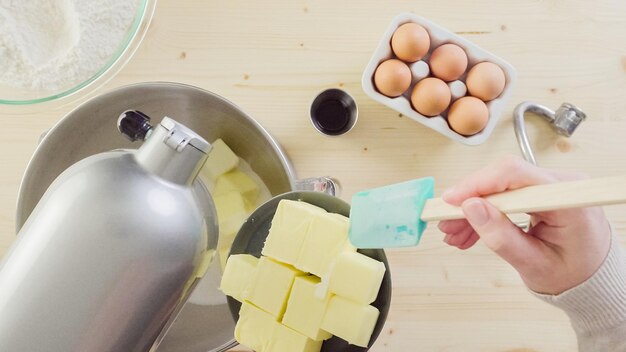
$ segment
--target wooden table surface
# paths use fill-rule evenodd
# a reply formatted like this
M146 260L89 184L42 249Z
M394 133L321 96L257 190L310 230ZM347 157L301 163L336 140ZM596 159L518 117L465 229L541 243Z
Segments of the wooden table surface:
M358 190L432 174L437 180L437 194L471 171L506 154L519 154L510 114L516 104L527 99L555 108L565 101L579 105L589 116L572 138L558 137L540 118L529 119L528 127L539 162L542 166L579 170L594 176L626 174L625 150L626 114L626 2L614 0L538 1L485 0L465 1L239 1L159 0L156 15L144 43L126 67L96 94L133 82L162 80L182 82L205 88L232 100L262 124L284 146L301 177L328 175L338 178L343 186L342 198L347 200ZM530 296L515 271L480 244L466 252L445 246L435 225L430 227L418 248L388 251L393 280L393 303L386 326L372 351L575 351L575 337L564 314ZM509 61L518 70L518 81L503 117L488 141L479 147L468 147L452 141L366 97L360 86L361 73L389 22L396 14L407 11L424 16ZM0 257L14 239L15 203L20 180L41 132L49 128L77 103L54 108L24 107L17 109L0 107L0 166ZM330 87L342 87L354 96L359 108L359 120L354 130L338 139L318 135L308 120L308 105L317 92ZM617 232L626 234L625 206L606 208Z

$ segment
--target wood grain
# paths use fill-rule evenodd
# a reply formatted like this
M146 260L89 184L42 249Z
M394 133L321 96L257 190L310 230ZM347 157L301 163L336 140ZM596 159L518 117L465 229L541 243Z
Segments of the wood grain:
M342 198L348 200L356 191L425 176L435 176L437 194L474 170L506 154L519 154L513 131L511 113L516 104L526 99L557 108L564 100L576 104L589 116L571 138L557 137L541 119L529 117L527 127L540 164L546 167L579 170L595 177L626 174L623 152L626 129L626 15L626 2L610 0L535 1L489 0L408 1L306 0L240 1L159 0L156 16L145 41L129 64L97 93L135 82L162 80L183 82L205 88L230 99L259 121L284 146L301 177L328 175L338 178L343 186ZM554 352L576 350L575 337L564 314L530 296L515 272L480 244L466 252L444 246L437 228L430 226L418 248L388 251L394 287L393 305L385 329L372 351L531 351ZM367 98L360 88L361 73L390 20L403 11L412 11L450 29L510 62L518 70L518 81L503 117L487 143L471 148L455 143L425 127ZM79 102L69 104L11 108L0 106L0 167L0 256L7 250L14 237L15 204L19 182L41 132L49 128ZM359 107L359 120L353 131L340 138L323 137L312 128L308 119L308 107L315 94L328 87L341 87L354 96ZM626 243L626 207L616 205L605 210L622 241Z

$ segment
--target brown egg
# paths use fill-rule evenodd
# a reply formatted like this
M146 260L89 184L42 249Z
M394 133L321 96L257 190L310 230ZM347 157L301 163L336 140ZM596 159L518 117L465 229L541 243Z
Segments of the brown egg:
M415 110L421 114L430 117L440 115L449 106L451 99L451 91L447 84L438 78L430 77L420 80L415 86L411 95L411 102Z
M436 48L431 55L429 61L431 71L433 75L445 81L452 81L457 79L467 70L468 60L466 53L462 48L454 44L445 44Z
M484 101L489 101L498 97L504 89L506 81L504 71L496 64L489 62L481 62L471 68L467 76L466 82L468 90L471 95L481 99Z
M409 62L414 62L421 59L425 55L426 55L430 47L430 37L425 28L415 23L407 23L400 26L394 33L391 40L391 44L394 54L400 59Z
M399 96L409 88L412 78L410 68L403 62L396 59L391 59L383 62L378 66L374 74L374 83L379 92L389 97L395 97Z
M477 98L469 96L465 96L455 101L450 108L448 115L448 123L453 130L462 135L468 136L473 135L483 130L488 121L489 113L487 106L483 101Z

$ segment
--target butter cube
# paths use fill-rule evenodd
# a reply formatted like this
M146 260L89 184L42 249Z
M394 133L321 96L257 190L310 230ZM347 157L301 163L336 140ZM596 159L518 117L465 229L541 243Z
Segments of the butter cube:
M258 200L254 202L250 202L248 199L244 198L245 203L245 207L249 214L256 210L257 206L259 204Z
M228 258L221 281L220 290L225 294L232 297L238 301L242 302L249 296L250 284L255 276L256 271L259 261L259 259L251 255L245 254L239 254L237 255L233 255Z
M275 261L267 257L261 257L258 264L256 274L250 292L248 299L253 304L271 314L279 321L283 318L287 302L295 277L304 274L289 265Z
M326 213L325 210L305 202L288 200L281 200L272 221L271 227L263 249L261 254L271 257L288 264L294 265L296 262L307 233L311 221L317 216Z
M213 181L214 181L221 175L236 168L239 163L239 158L226 144L223 140L217 139L212 143L212 148L202 169L201 168L201 173Z
M218 253L221 266L222 272L225 270L229 253L230 252L230 248L221 248L223 249L218 249Z
M212 249L208 249L208 250L202 252L202 258L199 266L196 268L195 273L195 277L199 278L203 278L216 257L217 253L216 251Z
M219 235L217 247L219 249L230 249L234 240L236 236L237 232L226 233L222 232Z
M213 196L213 200L216 208L220 233L220 237L225 236L229 236L233 237L238 231L241 226L245 221L248 215L243 197L237 192L229 192L229 193ZM221 244L222 248L226 245Z
M383 263L357 252L344 252L339 257L336 262L329 279L329 289L331 293L350 299L358 303L367 304L374 302L378 294L386 269Z
M242 171L237 170L233 170L218 177L216 183L214 190L214 194L218 195L228 193L232 191L239 192L248 202L252 204L256 203L258 197L260 192L258 185L252 178Z
M337 214L326 213L315 217L311 222L299 255L295 265L300 270L322 277L326 275L333 264L341 253L345 251L357 251L349 242L348 238L349 220L344 216Z
M266 350L275 329L278 324L274 317L248 302L244 302L241 307L239 314L239 318L236 324L234 334L237 341L255 351L262 352Z
M330 301L324 318L322 324L322 329L347 341L348 343L363 347L367 347L377 321L379 314L378 309L372 306L359 304L339 296L333 296Z
M321 349L322 341L314 341L298 332L293 330L286 326L280 324L276 324L273 334L267 347L263 352L319 352Z
M282 323L315 341L323 341L333 336L320 328L330 297L328 294L322 299L318 298L315 294L316 285L320 283L320 279L314 276L308 276L304 277L297 277L294 282Z

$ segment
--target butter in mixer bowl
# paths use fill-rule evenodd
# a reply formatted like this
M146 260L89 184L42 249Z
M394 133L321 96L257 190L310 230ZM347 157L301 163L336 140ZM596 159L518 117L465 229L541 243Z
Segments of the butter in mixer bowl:
M222 139L217 139L212 144L212 148L202 169L201 168L201 173L207 176L210 180L214 181L221 175L236 168L239 163L239 158L226 144Z
M229 258L230 248L219 248L217 252L219 257L222 273L224 272L226 267L228 258Z
M240 159L220 138L213 142L213 148L204 166L201 170L200 175L211 194L217 211L219 228L218 254L223 271L233 241L237 232L252 211L262 202L272 197L260 179L245 161Z
M197 285L189 299L191 303L201 305L213 305L226 304L226 298L222 292L218 290L219 281L225 269L229 253L234 239L241 226L246 220L251 212L260 204L271 198L271 193L261 179L244 159L239 158L220 138L219 139L213 142L213 149L208 160L200 171L199 178L211 195L216 209L219 228L219 236L216 250L217 254L209 265L209 274L204 276Z
M222 248L227 245L229 248L232 243L232 239L248 216L245 200L239 192L233 191L219 195L214 195L213 198L215 204L220 232L220 237L218 247ZM226 239L230 239L230 243L226 242Z
M258 198L260 190L256 182L249 176L245 173L239 170L233 170L218 177L216 183L214 190L214 195L226 194L234 191L240 193L245 199L248 210L253 210Z
M227 261L222 282L223 292L243 303L234 335L237 341L259 352L320 352L323 341L336 336L351 344L365 347L369 343L380 313L377 308L370 305L378 294L386 268L383 263L356 252L348 239L348 219L341 215L327 212L320 208L301 201L283 200L278 205L260 260L253 270L251 265L242 265L241 260L248 258L234 255ZM320 275L326 279L329 290L319 290L325 287ZM230 285L236 288L228 292Z

